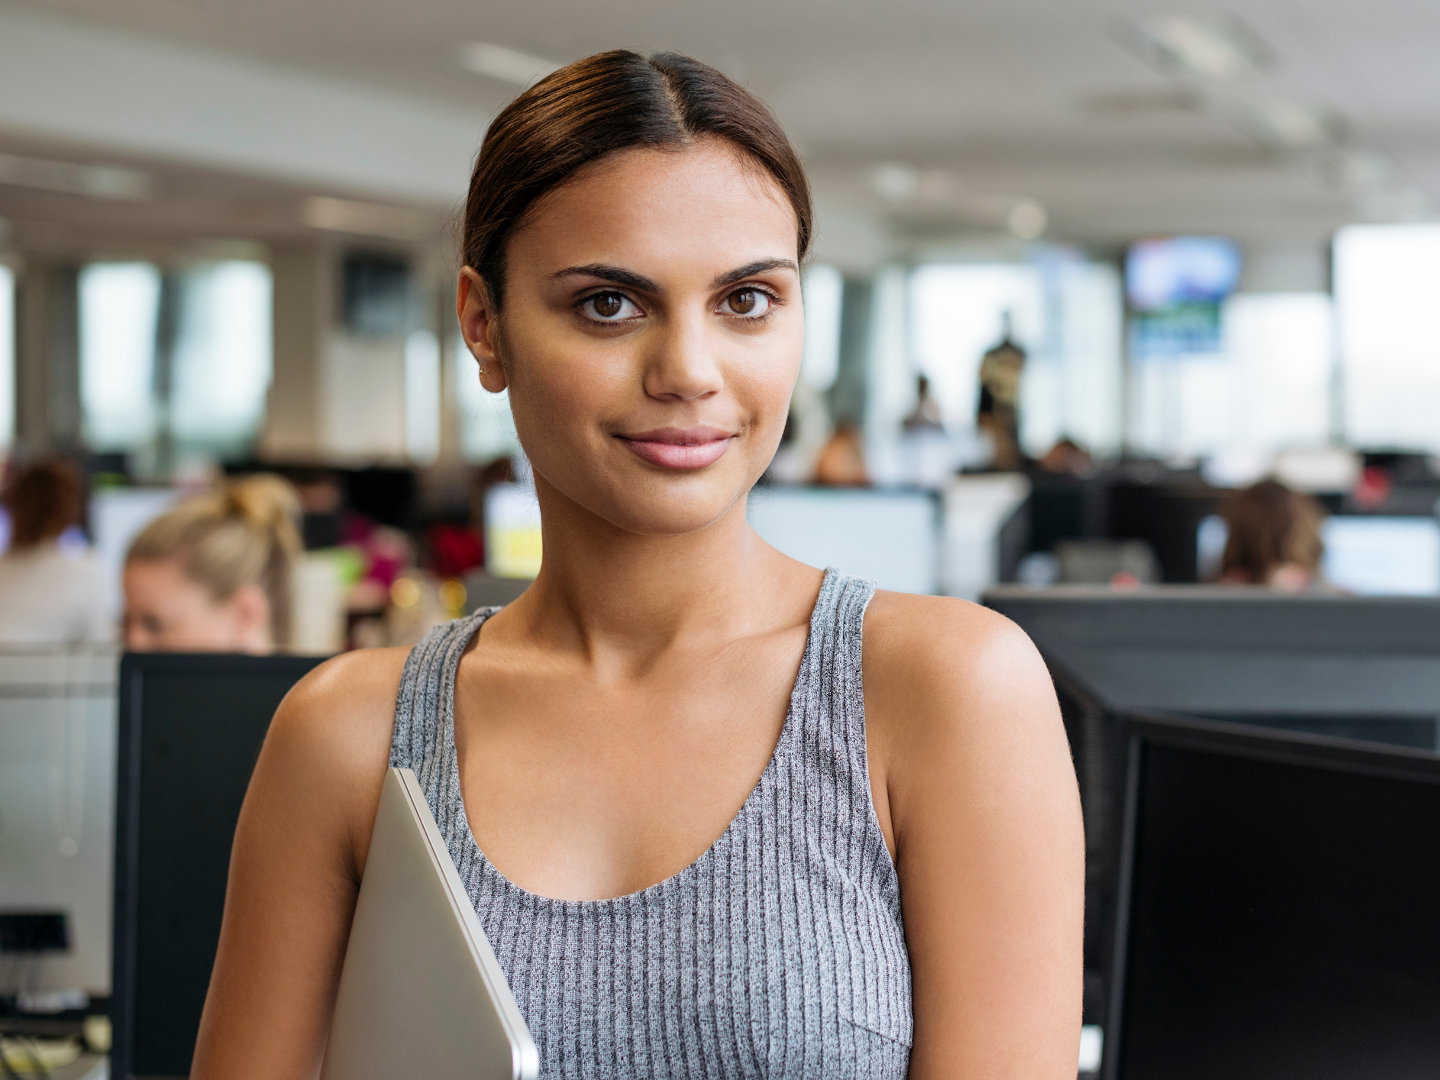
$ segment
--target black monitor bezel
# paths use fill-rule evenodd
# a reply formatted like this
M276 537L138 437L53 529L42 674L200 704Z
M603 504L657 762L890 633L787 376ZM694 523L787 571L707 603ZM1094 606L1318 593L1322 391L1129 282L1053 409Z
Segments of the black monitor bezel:
M1100 1080L1119 1080L1119 1050L1123 1033L1128 972L1128 937L1143 749L1150 745L1224 753L1241 758L1332 769L1353 774L1417 780L1440 784L1440 754L1400 747L1386 747L1354 740L1299 733L1284 733L1247 725L1158 714L1121 714L1125 760L1123 811L1110 970Z
M132 1080L134 1045L134 992L137 969L136 930L138 911L139 813L135 801L139 789L143 730L141 720L146 677L180 673L190 676L205 672L228 677L291 668L296 682L325 658L284 655L261 656L225 653L154 653L126 652L120 659L116 756L116 786L112 945L111 1013L112 1035L108 1074L115 1080Z

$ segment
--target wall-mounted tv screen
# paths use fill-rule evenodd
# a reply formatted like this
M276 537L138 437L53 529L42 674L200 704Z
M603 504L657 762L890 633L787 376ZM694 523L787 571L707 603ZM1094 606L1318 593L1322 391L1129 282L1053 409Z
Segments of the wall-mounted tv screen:
M1131 311L1131 354L1139 358L1211 353L1221 350L1221 305L1238 285L1243 256L1237 244L1228 238L1208 236L1181 236L1136 242L1127 253L1125 272L1127 300Z

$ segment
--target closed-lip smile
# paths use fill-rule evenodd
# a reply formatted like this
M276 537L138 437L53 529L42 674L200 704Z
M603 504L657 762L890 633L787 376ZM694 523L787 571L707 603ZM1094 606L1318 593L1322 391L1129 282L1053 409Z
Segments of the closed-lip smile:
M649 464L668 470L693 470L702 468L715 462L725 453L734 437L734 432L708 426L685 427L671 427L658 428L632 434L616 434L618 438L634 453Z

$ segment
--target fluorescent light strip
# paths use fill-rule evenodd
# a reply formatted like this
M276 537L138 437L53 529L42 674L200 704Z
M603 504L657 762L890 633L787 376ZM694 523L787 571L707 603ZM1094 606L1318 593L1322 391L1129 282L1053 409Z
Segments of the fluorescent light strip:
M1273 54L1253 30L1235 18L1201 18L1177 15L1167 15L1125 21L1125 42L1145 60L1168 74L1180 74L1207 80L1223 80L1257 72L1269 65Z
M0 183L40 190L117 201L141 201L153 196L155 184L152 175L142 171L118 166L84 164L0 153Z
M542 58L503 46L485 42L473 42L463 49L462 64L472 72L522 86L528 86L556 69L559 65Z

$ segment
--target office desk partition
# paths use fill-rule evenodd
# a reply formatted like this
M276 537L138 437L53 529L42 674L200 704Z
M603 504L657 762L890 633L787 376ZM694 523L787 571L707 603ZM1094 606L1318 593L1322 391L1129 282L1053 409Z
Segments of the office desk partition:
M290 687L319 662L319 658L127 653L121 662L115 867L112 1080L187 1076L219 934L233 834L250 776L274 711Z
M114 651L98 649L0 651L0 912L48 913L60 917L66 940L63 950L41 952L32 957L6 957L0 993L76 991L103 998L110 990L110 901L114 828L115 722L117 659Z

